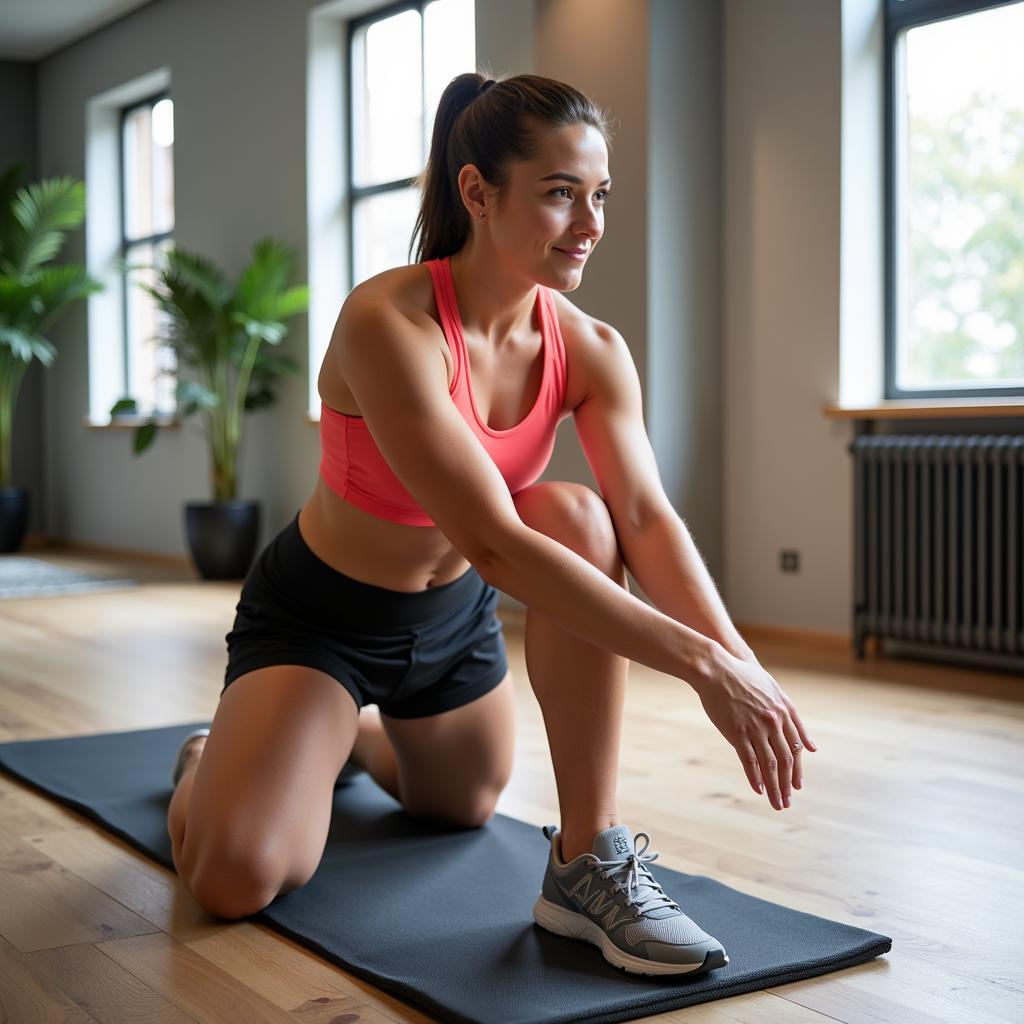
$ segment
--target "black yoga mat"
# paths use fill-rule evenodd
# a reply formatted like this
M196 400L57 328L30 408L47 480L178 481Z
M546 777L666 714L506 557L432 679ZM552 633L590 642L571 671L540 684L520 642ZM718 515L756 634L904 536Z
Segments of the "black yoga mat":
M414 820L365 773L335 789L332 824L323 858L313 878L303 887L279 897L249 920L265 923L351 973L446 1021L491 1024L559 1024L576 1021L610 1024L832 972L867 961L891 949L890 937L777 905L743 893L703 875L686 875L656 863L652 871L670 897L727 948L730 964L696 976L633 976L607 963L596 946L551 934L534 923L530 912L540 890L549 844L539 827L498 813L481 829L444 828ZM166 813L171 794L169 770L180 742L191 730L208 722L173 727L0 744L0 768L82 813L173 871Z

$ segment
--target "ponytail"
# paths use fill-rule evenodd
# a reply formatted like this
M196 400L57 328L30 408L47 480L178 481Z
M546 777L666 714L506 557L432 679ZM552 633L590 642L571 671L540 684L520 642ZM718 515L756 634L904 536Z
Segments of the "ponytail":
M410 244L410 253L419 235L415 263L452 255L464 247L470 232L469 216L458 188L458 174L465 164L475 164L484 178L498 189L497 205L500 210L509 178L509 163L534 159L541 149L537 128L557 128L583 122L598 129L611 149L611 125L608 116L587 97L567 84L545 77L528 74L495 80L478 73L464 73L453 78L441 95L434 122L428 163L416 181L422 197Z

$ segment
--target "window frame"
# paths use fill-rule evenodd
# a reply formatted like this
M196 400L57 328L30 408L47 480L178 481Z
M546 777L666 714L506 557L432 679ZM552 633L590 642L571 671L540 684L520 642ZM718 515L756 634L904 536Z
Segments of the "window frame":
M994 385L985 387L959 388L901 389L896 384L896 312L897 298L896 201L897 197L896 162L899 141L896 137L897 122L895 101L897 42L903 32L912 28L982 11L1016 4L1021 0L884 0L885 37L884 128L884 164L885 170L884 193L885 280L884 395L886 399L1008 396L1024 396L1024 387Z
M346 38L346 49L348 72L348 108L345 127L345 146L349 187L347 191L347 218L348 278L346 291L351 292L355 287L355 207L363 200L383 193L405 189L415 186L418 176L407 177L367 186L355 186L355 158L354 154L356 89L354 79L357 64L353 48L355 36L360 29L408 10L416 10L420 13L421 83L421 99L426 97L425 54L425 9L432 0L396 0L396 2L379 7L368 13L347 21ZM425 103L421 103L421 139L425 137Z
M147 97L134 101L120 108L118 141L120 254L122 263L127 261L129 247L134 248L148 243L155 247L162 241L173 237L174 231L159 232L129 240L127 234L127 218L125 160L125 125L129 116L137 110L148 107L152 111L156 104L164 99L172 100L170 90L165 88ZM130 286L126 275L121 297L123 377L122 394L131 395L131 336L128 312ZM139 410L140 414L151 414L159 416L174 416L177 409L163 410L155 409Z

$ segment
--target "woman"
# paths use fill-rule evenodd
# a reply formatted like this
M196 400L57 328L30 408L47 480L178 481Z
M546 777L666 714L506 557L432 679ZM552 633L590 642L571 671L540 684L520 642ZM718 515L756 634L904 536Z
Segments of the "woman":
M528 74L497 81L466 73L451 80L439 102L415 233L421 235L416 261L363 281L345 300L320 372L322 460L315 491L291 523L264 549L244 584L231 633L225 683L210 731L182 745L168 820L176 869L200 903L219 917L242 918L309 880L323 855L338 773L350 758L414 815L476 828L488 820L512 769L515 701L496 604L501 589L527 605L526 662L546 725L559 794L562 828L545 827L552 848L533 917L545 928L596 943L614 965L648 974L704 971L727 962L726 952L664 893L616 810L616 773L628 658L678 677L694 686L711 720L737 750L752 788L765 786L776 808L801 784L800 750L809 741L792 705L731 627L723 644L646 605L628 593L626 563L652 598L686 587L685 570L703 565L677 542L686 532L664 494L642 420L639 381L623 337L567 300L602 232L609 189L607 120L588 98L563 83ZM577 483L536 482L549 460L558 423L571 413L603 495Z

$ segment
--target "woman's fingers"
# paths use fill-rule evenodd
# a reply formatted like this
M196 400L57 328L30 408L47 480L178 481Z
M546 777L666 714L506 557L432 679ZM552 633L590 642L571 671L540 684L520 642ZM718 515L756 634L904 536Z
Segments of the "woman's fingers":
M759 794L763 792L763 788L757 754L748 739L743 738L737 749L745 773L754 791Z
M757 754L762 779L766 788L766 793L773 807L777 809L782 809L781 794L778 772L778 759L765 733L754 737L752 744Z
M795 754L791 747L786 729L793 733L792 727L789 722L787 713L783 710L773 730L769 733L768 738L776 757L778 764L778 777L783 805L787 807L791 799L793 771L795 764Z
M783 730L788 746L793 758L791 778L793 787L797 789L802 789L802 770L801 753L803 749L796 727L790 719L786 718L783 722Z
M799 734L801 740L805 747L815 753L817 748L813 741L809 737L795 708L789 698L784 696L786 706Z

